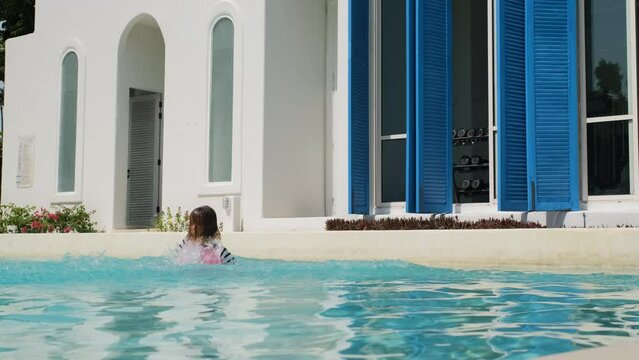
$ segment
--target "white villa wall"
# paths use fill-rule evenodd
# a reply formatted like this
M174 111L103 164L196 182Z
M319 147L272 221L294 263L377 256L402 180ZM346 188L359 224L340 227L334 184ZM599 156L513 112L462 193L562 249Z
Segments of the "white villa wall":
M147 24L138 23L131 29L126 44L124 57L128 60L121 63L122 77L120 81L124 82L125 88L132 88L163 93L164 87L165 49L163 36L156 24Z
M133 19L145 13L157 21L164 38L166 57L164 84L165 112L162 197L164 206L192 208L205 203L221 209L224 190L218 192L204 191L205 177L197 174L206 171L207 133L209 98L209 69L210 33L215 20L224 15L231 15L236 25L242 58L237 60L238 71L251 85L238 84L242 138L242 176L237 187L242 190L242 202L246 204L244 216L249 227L261 217L262 149L260 140L262 136L264 64L264 0L196 0L180 3L165 0L145 1L113 0L106 2L71 0L40 0L37 4L36 32L32 35L10 40L7 44L7 60L4 157L6 166L3 173L2 202L46 206L56 202L83 202L88 208L97 210L96 218L102 228L111 229L123 205L114 201L117 174L114 170L126 155L126 150L116 153L117 142L118 92L126 86L118 87L118 64L122 34L135 23ZM85 167L77 179L78 193L66 196L56 196L54 187L57 174L57 135L59 124L60 66L63 53L71 47L78 50L80 61L80 92L78 120L78 166ZM34 187L26 189L16 189L16 168L18 156L18 140L19 136L32 136L36 138ZM237 212L239 202L235 199L236 210L219 211L221 221L230 221L229 215ZM240 226L236 218L233 226ZM240 182L250 179L250 184Z
M37 4L36 33L7 41L4 155L2 178L2 202L43 206L60 203L84 203L88 209L94 209L101 228L108 230L121 227L124 222L128 141L128 86L164 92L164 117L162 207L190 209L207 203L217 209L226 231L239 230L255 231L320 230L327 216L345 217L348 212L348 0L192 0L178 4L168 0L111 0L107 2L92 2L77 0L39 0ZM206 183L207 175L211 33L214 24L223 16L231 17L235 26L236 49L234 106L238 148L234 155L234 165L238 170L231 184L212 186ZM79 84L76 194L56 194L60 90L60 69L63 56L70 50L78 51L79 58ZM600 226L620 224L639 226L638 201L589 201L587 211L564 214L514 214L516 218L538 220L553 226ZM35 141L35 170L33 187L20 190L16 186L19 137L33 137ZM464 210L460 217L468 219L511 216L489 207L480 211ZM127 44L142 66L129 69L124 61ZM326 15L326 3L336 5L336 20ZM149 44L160 44L160 32L164 43L164 62L157 47L148 49ZM130 39L126 36L136 24L140 24ZM231 207L223 209L223 202L227 197Z
M122 34L119 46L118 71L117 110L115 155L116 159L114 172L115 178L114 205L114 228L126 228L127 184L128 153L129 139L129 115L130 111L129 102L129 89L136 89L164 94L165 66L165 47L163 35L155 20L147 15L142 15L138 23L134 24Z
M325 216L325 154L326 44L326 0L266 0L265 92L264 135L264 187L263 214L265 218L306 217Z
M338 9L337 20L337 62L336 89L334 95L333 124L333 157L332 161L333 167L333 215L344 215L348 213L348 133L348 97L349 82L348 84L349 64L349 1L340 0L337 4Z

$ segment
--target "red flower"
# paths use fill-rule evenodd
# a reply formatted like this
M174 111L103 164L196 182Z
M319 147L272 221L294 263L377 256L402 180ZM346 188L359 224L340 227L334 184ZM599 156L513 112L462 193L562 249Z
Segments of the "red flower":
M63 229L64 233L68 233L74 230L70 227L66 227Z
M22 233L27 233L28 230L26 226L24 227L22 227L21 230Z
M54 229L53 225L48 225L48 232L50 233L54 231Z
M42 228L42 224L38 223L40 222L35 221L31 223L31 228L33 229L37 229Z
M60 218L59 217L57 214L49 213L48 216L49 219L56 221Z

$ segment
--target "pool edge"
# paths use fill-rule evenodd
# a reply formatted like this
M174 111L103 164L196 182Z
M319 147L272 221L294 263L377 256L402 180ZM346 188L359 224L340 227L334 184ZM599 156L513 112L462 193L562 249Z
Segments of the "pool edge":
M542 357L541 360L599 360L604 359L608 360L623 359L629 359L632 353L639 354L639 342L635 340L636 341L623 341L608 346L590 349L569 352Z
M359 261L400 260L426 266L477 269L529 269L555 271L597 271L631 273L639 273L639 229L535 229L531 230L490 230L350 232L340 232L226 233L223 237L225 245L237 256L251 258L296 261L353 260ZM122 232L91 234L0 234L0 258L11 259L58 259L66 255L77 256L103 255L120 258L137 258L149 256L162 256L168 254L185 235L177 233Z

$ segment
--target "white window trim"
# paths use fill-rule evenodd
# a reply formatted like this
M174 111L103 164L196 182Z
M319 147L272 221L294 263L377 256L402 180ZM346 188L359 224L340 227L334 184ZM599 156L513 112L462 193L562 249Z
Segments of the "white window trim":
M626 0L627 22L627 48L628 54L627 63L629 115L610 116L591 118L587 118L586 67L585 0L579 0L579 50L580 78L579 95L580 103L579 108L581 152L581 200L587 202L602 202L639 200L639 167L637 163L639 156L639 133L637 127L638 119L637 115L639 109L637 93L637 54L636 33L637 25L635 0ZM629 164L631 168L630 195L596 195L590 196L588 190L587 125L593 123L611 122L614 121L629 121Z
M214 19L209 28L208 43L206 48L208 53L207 71L208 77L206 82L207 86L206 111L207 116L204 140L204 148L206 149L205 162L200 176L203 180L203 185L199 188L198 197L207 197L241 195L242 187L242 120L243 66L244 61L243 52L243 29L239 11L232 3L224 2L219 4L218 11L212 18ZM211 122L211 108L210 104L212 87L212 37L215 26L223 19L228 19L233 23L234 37L233 90L232 171L232 180L228 182L209 182L209 138Z
M394 202L382 202L382 188L381 145L383 140L390 140L407 139L407 133L397 135L381 136L381 110L382 106L381 97L381 48L381 28L380 24L381 6L381 0L370 0L370 51L370 85L372 90L370 96L370 121L369 125L370 133L370 183L370 202L373 214L401 214L406 213L406 201Z
M497 170L498 166L497 145L497 132L496 101L496 66L495 61L497 57L496 37L497 35L495 19L495 0L487 0L487 18L488 31L487 29L488 40L487 44L488 48L488 123L489 160L490 158L489 167L489 203L496 209L498 202L497 196L498 182Z
M490 202L484 203L466 203L460 204L462 203L453 204L453 214L462 214L485 213L495 213L498 211L497 204Z
M487 78L488 112L488 135L488 152L489 164L488 168L489 176L489 201L481 203L455 203L453 200L454 213L475 213L479 210L496 211L498 202L497 195L497 189L498 183L496 174L497 166L497 145L496 141L497 131L497 118L495 114L496 68L495 62L496 56L496 25L494 21L495 0L485 0L487 8L487 54L488 74Z
M76 40L68 40L65 47L58 60L57 66L58 76L57 90L58 100L56 129L55 132L56 137L55 146L54 175L51 203L52 205L75 204L82 203L84 146L84 133L86 74L86 59L84 49L81 43ZM75 180L75 188L73 192L58 192L59 161L61 120L62 92L62 64L65 57L71 52L75 53L78 59L78 83L76 127Z

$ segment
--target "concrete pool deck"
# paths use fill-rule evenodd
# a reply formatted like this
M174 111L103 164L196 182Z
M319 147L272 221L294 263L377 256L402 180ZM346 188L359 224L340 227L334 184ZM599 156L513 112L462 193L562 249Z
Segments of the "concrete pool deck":
M610 346L584 350L566 353L544 357L541 359L546 360L599 360L603 359L610 360L617 360L636 359L639 353L639 342L622 342Z
M342 232L230 233L223 234L224 244L237 256L262 259L310 261L343 260L372 261L377 260L400 260L427 266L478 269L529 269L555 271L599 271L639 273L639 229L527 229L523 230L493 230ZM89 234L12 234L0 235L0 258L19 259L57 259L66 255L77 256L101 255L124 258L135 258L167 255L185 235L177 233L160 233L144 231Z

